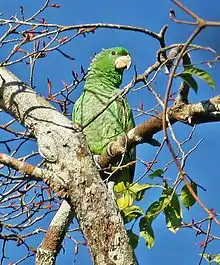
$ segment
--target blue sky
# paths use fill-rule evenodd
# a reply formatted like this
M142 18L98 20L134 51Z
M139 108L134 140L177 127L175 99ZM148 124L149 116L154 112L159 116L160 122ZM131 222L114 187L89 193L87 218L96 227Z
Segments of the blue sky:
M168 31L166 37L166 44L184 43L193 30L193 26L178 25L170 21L168 14L170 9L175 8L177 17L183 19L191 19L186 15L169 0L156 0L118 1L114 0L105 2L100 0L88 1L71 1L65 0L58 2L58 0L54 3L63 5L58 9L50 9L42 16L50 23L68 25L100 22L126 24L145 28L158 32L164 24L168 24ZM81 64L86 70L93 54L104 48L115 46L124 46L129 50L139 73L140 73L155 61L155 53L159 47L157 41L141 33L104 29L98 29L94 34L90 34L85 38L80 36L61 49L74 57L76 61L71 61L64 58L58 53L54 52L38 63L36 69L35 83L37 92L43 95L47 94L47 76L53 82L53 91L59 91L62 87L62 80L71 83L71 71L79 72ZM190 157L185 169L191 178L206 188L208 192L199 191L199 195L208 208L214 208L216 212L220 212L219 201L220 197L219 188L219 154L220 142L217 137L220 128L218 123L197 126L193 140L187 145L188 150L202 138L204 139L200 146ZM199 242L204 241L203 237L196 237L194 232L189 230L181 230L175 235L166 229L164 219L160 216L153 226L156 238L156 246L150 250L146 248L142 238L136 252L140 264L155 265L155 264L184 265L198 264L200 250ZM0 12L4 13L3 17L8 18L18 12L20 4L24 7L25 15L29 16L39 8L45 1L39 0L26 1L0 0ZM213 0L211 5L209 1L194 1L186 0L182 2L205 19L220 20L220 4L219 0ZM74 256L73 246L67 240L65 244L66 250L64 255L60 255L57 264L91 264L89 255L86 247L80 247L78 256ZM194 102L209 98L219 93L219 66L213 69L204 66L212 75L218 87L214 93L205 83L199 82L199 91L196 95L192 90L189 99ZM141 90L137 92L129 92L128 99L130 104L134 109L141 102L146 110L155 105L155 101L149 91ZM201 45L210 46L219 52L219 28L205 30L193 43ZM138 146L138 156L147 161L151 161L157 149L147 145ZM24 81L28 82L28 67L23 64L18 64L9 68ZM198 219L206 216L199 206L194 206L190 212L184 209L184 219L189 222L193 216ZM167 80L162 71L153 86L163 96L166 89ZM179 124L173 127L180 140L186 138L191 129L186 126ZM213 58L209 52L195 52L192 56L192 61L196 63ZM146 209L150 202L158 198L159 194L154 191L146 192L146 199L142 205ZM165 149L161 155L158 167L162 166L172 158ZM219 242L209 244L207 252L218 253L219 249ZM174 181L178 172L173 165L166 176ZM124 75L124 84L128 83L135 73L132 69ZM0 48L0 60L4 60L9 50ZM144 172L144 168L141 166L136 169L136 178ZM10 257L13 250L14 256L18 255L15 247L7 249ZM79 89L73 93L72 98L76 99L82 91ZM213 226L213 234L219 235L220 228ZM161 132L154 137L160 140L164 137ZM173 92L178 87L179 81L174 82ZM143 117L136 120L137 124L149 117ZM0 35L3 31L0 27ZM40 238L35 239L38 243ZM68 35L64 32L63 36Z

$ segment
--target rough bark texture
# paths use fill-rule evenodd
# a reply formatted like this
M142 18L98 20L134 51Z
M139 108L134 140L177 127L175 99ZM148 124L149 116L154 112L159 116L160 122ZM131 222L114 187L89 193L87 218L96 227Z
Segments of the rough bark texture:
M11 114L27 128L36 137L40 153L46 160L43 173L47 175L44 179L61 197L67 200L71 208L75 212L84 235L88 242L88 244L94 264L103 265L125 265L136 264L131 246L129 245L127 236L121 216L115 202L102 181L96 168L86 143L85 138L81 131L77 128L73 127L72 123L60 113L44 99L37 94L29 87L4 68L0 68L0 74L2 78L2 82L0 88L0 108ZM48 257L46 252L45 257ZM44 255L41 255L42 260Z
M128 132L127 136L122 136L115 141L110 144L111 152L106 151L99 157L98 161L101 167L104 168L111 164L122 155L126 145L127 151L134 146L143 143L148 143L152 145L157 145L156 141L153 139L153 135L161 131L163 127L162 122L163 113L158 114L158 115L151 118L136 126L135 128ZM171 125L179 121L189 125L190 126L197 124L220 121L220 97L219 95L210 99L200 102L192 104L186 102L180 101L168 109L168 114Z
M70 223L74 216L73 210L72 212L70 206L66 201L63 201L63 202L60 207L53 219L43 240L37 251L35 264L38 265L48 265L55 264L56 258L61 248L64 237Z

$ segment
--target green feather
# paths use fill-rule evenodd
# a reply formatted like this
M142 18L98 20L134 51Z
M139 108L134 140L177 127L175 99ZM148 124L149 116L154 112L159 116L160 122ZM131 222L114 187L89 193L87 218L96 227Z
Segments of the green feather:
M73 122L83 125L90 124L84 128L84 131L88 144L93 154L100 155L105 151L108 144L127 132L135 126L133 116L130 108L125 98L120 97L113 102L104 112L93 121L92 120L100 111L104 109L106 105L112 97L122 92L119 88L122 81L123 69L116 69L115 64L115 60L121 56L129 55L126 49L119 47L115 47L103 51L95 56L90 65L83 92L79 99L75 102L73 113ZM126 183L132 182L134 173L134 166L130 166L117 171L113 176L114 181L117 183L122 181ZM125 154L121 166L135 160L135 148ZM103 176L107 177L108 175Z

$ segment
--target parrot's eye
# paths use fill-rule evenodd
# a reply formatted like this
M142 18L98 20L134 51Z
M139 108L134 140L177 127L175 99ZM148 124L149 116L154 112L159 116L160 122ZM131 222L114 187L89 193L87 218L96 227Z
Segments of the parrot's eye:
M111 54L114 55L117 53L114 51L112 51Z

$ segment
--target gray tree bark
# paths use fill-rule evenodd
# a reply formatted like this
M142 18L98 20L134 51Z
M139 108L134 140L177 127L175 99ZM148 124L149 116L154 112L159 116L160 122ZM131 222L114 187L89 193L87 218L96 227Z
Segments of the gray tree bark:
M71 209L75 213L87 242L94 264L101 265L111 265L115 264L120 265L124 264L129 265L136 264L133 251L130 245L119 210L114 200L101 179L93 160L85 140L83 133L44 99L5 68L0 68L0 108L14 117L30 131L36 138L40 154L45 158L46 162L42 171L42 179L62 198L67 201ZM42 243L37 256L36 264L53 264L55 261L51 254L55 250L51 247L51 253L44 251L44 243ZM47 263L50 256L53 263ZM64 221L62 225L68 226Z

